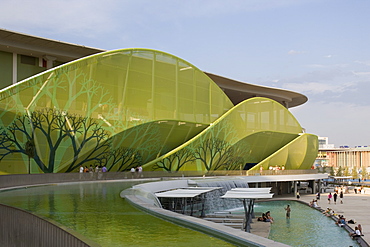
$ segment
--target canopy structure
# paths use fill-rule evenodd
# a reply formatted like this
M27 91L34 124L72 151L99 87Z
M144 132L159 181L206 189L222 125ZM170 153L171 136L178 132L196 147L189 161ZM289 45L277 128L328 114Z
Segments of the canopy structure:
M194 203L196 200L200 201L202 205L201 208L201 216L205 215L204 214L204 210L205 194L212 191L219 189L222 189L222 187L189 187L185 188L181 188L162 192L155 193L155 196L159 198L169 198L171 207L169 208L176 212L176 205L180 204L180 209L183 214L185 213L185 210L189 201L190 204L190 216L192 216L194 211Z
M270 193L272 187L268 187L266 188L232 188L230 192L241 192L258 193Z
M254 202L255 199L271 199L274 194L270 193L271 189L271 187L267 187L269 188L235 188L231 190L227 191L225 195L221 196L221 198L228 199L226 198L233 199L240 199L244 202L243 203L245 214L245 223L243 227L243 228L246 232L250 232L250 228L251 214L253 212ZM247 209L247 204L246 200L249 200L248 207Z
M214 187L206 189L203 188L195 189L194 188L190 189L179 189L167 191L163 192L155 193L156 196L160 198L162 197L173 198L192 198L208 192L212 191L216 189L220 189L218 187L214 188Z

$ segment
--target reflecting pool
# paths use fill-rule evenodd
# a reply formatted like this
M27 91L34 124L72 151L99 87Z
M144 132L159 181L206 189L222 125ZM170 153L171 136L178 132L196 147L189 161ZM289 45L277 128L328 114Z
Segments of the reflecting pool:
M333 246L359 246L357 242L349 237L348 232L344 229L337 226L333 220L327 217L318 211L298 202L292 201L271 201L269 202L264 202L256 203L255 208L255 212L265 212L270 211L275 223L271 224L269 239L293 246L309 246L316 247L321 246L326 247ZM291 208L291 214L290 219L287 219L285 215L285 207L289 204Z
M122 199L119 195L122 190L132 187L136 183L123 181L119 182L106 182L81 183L65 184L50 186L33 187L22 189L0 192L0 203L20 208L38 215L49 218L62 224L78 232L102 246L111 247L122 246L234 246L224 241L168 222L152 216L141 211L130 205L126 200Z

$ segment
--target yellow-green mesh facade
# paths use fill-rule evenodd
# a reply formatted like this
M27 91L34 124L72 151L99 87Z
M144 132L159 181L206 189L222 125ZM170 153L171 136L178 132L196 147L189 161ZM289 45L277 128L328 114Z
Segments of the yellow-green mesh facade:
M0 173L29 173L74 172L81 166L106 165L109 171L124 171L142 164L145 170L164 170L171 171L192 170L203 171L231 169L238 169L248 163L249 168L258 167L258 163L264 161L263 166L271 165L266 160L274 157L286 147L294 144L294 148L306 151L292 153L293 158L284 160L278 159L286 165L293 160L301 164L292 166L295 169L306 169L311 166L316 156L315 135L311 141L294 141L302 138L301 133L302 128L289 111L274 101L264 98L254 98L234 106L220 88L200 70L191 64L170 54L148 49L123 49L98 54L78 60L44 72L5 89L0 92L0 118L1 124L0 157Z

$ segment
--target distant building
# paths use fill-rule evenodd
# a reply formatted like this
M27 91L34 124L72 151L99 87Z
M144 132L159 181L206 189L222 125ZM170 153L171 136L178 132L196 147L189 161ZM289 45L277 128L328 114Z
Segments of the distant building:
M328 137L318 137L319 147L319 149L334 148L334 144L329 144Z
M316 167L333 167L337 170L340 166L343 169L348 168L348 172L352 172L354 168L359 173L370 168L370 146L360 146L350 147L346 145L339 146L339 147L335 149L334 144L329 144L328 137L319 137L319 149L318 156L315 163Z

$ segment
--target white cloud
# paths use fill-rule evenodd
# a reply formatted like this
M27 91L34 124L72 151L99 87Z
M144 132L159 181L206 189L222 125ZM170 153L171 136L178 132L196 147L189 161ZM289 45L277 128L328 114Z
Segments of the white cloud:
M307 53L305 51L301 51L291 50L289 52L288 50L288 55L295 55Z
M352 73L356 76L362 76L369 77L370 76L370 72L368 71L364 71L360 72L360 71L355 72L357 71L352 71Z
M352 90L354 89L352 89L355 84L356 83L350 83L334 84L330 83L312 82L307 82L305 83L285 83L283 84L284 88L288 88L291 90L303 93L312 94L321 94L325 92L341 93L347 91Z

